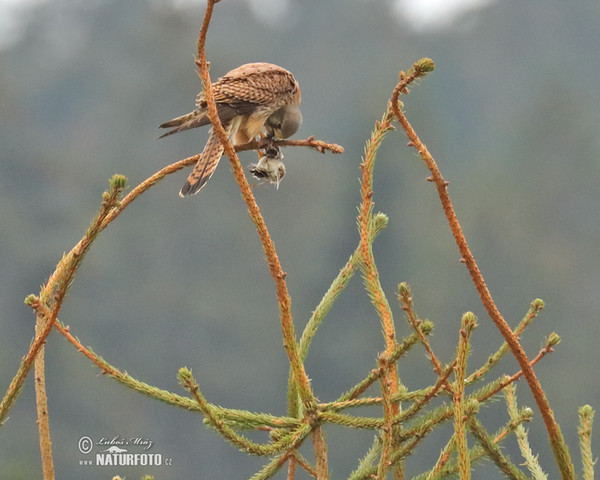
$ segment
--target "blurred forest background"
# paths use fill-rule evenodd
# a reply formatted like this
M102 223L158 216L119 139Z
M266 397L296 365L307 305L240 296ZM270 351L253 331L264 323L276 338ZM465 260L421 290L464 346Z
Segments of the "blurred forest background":
M516 325L536 296L546 301L546 309L522 338L529 355L535 356L549 332L559 332L563 343L536 367L579 468L576 428L578 406L587 403L599 408L600 214L600 3L589 0L490 1L454 14L441 12L430 21L394 1L344 0L226 1L217 5L206 46L213 80L246 61L269 61L291 69L302 88L304 122L296 138L312 136L343 145L346 153L336 156L298 148L285 150L287 174L278 191L264 184L255 190L287 276L297 333L359 241L355 221L362 150L375 120L380 118L401 70L427 55L438 68L403 98L409 119L440 165L468 240L493 295L509 324ZM159 124L191 110L201 83L195 74L194 55L204 2L158 0L1 2L0 41L0 384L5 391L31 341L35 317L22 299L38 290L60 259L83 235L114 172L124 174L132 187L165 165L201 151L207 131L195 130L157 141ZM288 366L282 343L275 290L254 228L225 158L201 194L185 201L176 195L189 171L172 175L138 199L99 238L80 269L60 316L76 336L113 364L144 381L183 394L175 378L179 366L191 367L209 401L226 406L284 414ZM202 417L146 398L106 378L56 332L47 344L47 384L57 479L105 479L118 473L132 480L147 472L161 478L249 478L265 461L239 453L202 425ZM484 311L462 263L426 170L401 131L390 133L379 153L375 177L375 209L389 214L389 226L375 242L375 256L395 314L399 338L409 331L394 296L399 281L411 284L418 312L436 323L432 344L443 361L453 355L462 313L472 309L480 318L469 366L478 367L502 342ZM320 400L332 400L371 370L383 345L379 322L357 275L332 309L311 348L306 367ZM40 478L40 464L32 377L0 433L1 478ZM143 437L155 442L151 452L173 458L173 466L153 469L82 467L77 442L85 434L93 439ZM370 444L373 433L330 428L327 432L334 479L346 476ZM550 474L556 474L542 422L524 382L520 382L519 400L535 409L535 422L530 426L532 443ZM422 349L417 348L401 363L400 376L409 388L420 388L433 378ZM437 457L443 436L428 440L407 467L409 476L431 466ZM502 401L481 412L491 430L507 419ZM474 478L502 478L489 463ZM509 358L500 370L511 374L519 369ZM241 155L245 165L256 160L253 151ZM519 463L513 441L505 450Z

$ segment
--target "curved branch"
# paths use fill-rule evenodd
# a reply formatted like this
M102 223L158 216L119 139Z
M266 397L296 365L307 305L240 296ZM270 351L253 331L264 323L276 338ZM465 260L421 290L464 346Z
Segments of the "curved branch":
M442 206L456 243L477 291L486 310L512 351L521 368L542 415L548 432L551 445L563 479L575 479L575 473L569 452L548 400L525 352L516 336L499 311L494 301L465 238L450 199L447 189L448 183L443 177L434 159L414 130L401 110L398 100L400 93L408 93L407 86L412 82L434 69L434 63L429 59L422 59L414 64L413 68L408 75L401 72L401 79L395 88L391 100L391 105L393 112L410 140L409 145L414 147L431 173L431 180L435 183Z
M242 196L248 206L249 214L258 231L268 263L271 275L275 281L285 348L288 355L300 396L305 405L310 406L316 401L309 380L300 357L291 311L291 301L285 278L286 274L283 270L267 227L244 174L243 168L233 146L221 124L216 107L211 84L205 52L205 45L206 35L216 0L208 0L204 18L198 40L198 56L197 63L207 105L208 116L215 132L222 144L231 164L235 178L240 188Z

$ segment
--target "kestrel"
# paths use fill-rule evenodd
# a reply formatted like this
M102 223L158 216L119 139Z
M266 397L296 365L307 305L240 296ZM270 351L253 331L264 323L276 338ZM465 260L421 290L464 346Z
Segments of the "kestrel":
M301 97L300 87L290 72L279 66L267 63L250 63L238 67L212 83L212 89L220 121L235 146L254 140L258 134L265 133L268 137L287 138L295 133L301 124L302 118L299 108ZM194 195L202 188L214 172L223 153L224 148L211 127L207 142L198 161L179 194L182 197ZM185 130L210 124L207 112L207 104L203 91L197 97L196 104L198 109L160 125L160 128L173 128L159 138Z

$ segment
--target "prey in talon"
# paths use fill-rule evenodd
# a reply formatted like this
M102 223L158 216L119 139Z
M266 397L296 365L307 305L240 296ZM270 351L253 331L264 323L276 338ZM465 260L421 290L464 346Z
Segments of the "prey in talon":
M255 178L275 185L278 190L279 184L285 175L286 171L284 163L282 162L283 156L278 146L271 145L266 148L265 153L256 164L251 164L249 169Z

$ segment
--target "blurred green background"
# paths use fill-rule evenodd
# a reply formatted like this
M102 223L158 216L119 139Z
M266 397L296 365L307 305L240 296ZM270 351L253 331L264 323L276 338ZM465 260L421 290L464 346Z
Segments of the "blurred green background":
M358 242L355 224L360 157L375 120L380 118L400 72L421 57L432 57L438 68L404 99L407 115L441 166L466 235L494 297L508 322L515 326L536 296L546 300L546 310L522 338L529 355L535 356L549 332L557 331L564 341L536 367L579 468L576 428L577 408L584 403L599 407L600 213L600 93L600 3L592 1L491 1L452 15L440 10L431 23L390 1L347 0L227 1L217 4L206 47L213 79L245 62L266 60L291 69L302 87L304 121L297 138L312 136L344 145L345 153L336 156L299 148L285 150L287 174L278 191L267 185L254 189L286 272L298 332ZM193 62L204 2L157 0L49 1L4 3L0 29L0 384L5 391L32 339L34 318L22 299L38 290L58 261L82 236L113 173L125 174L132 187L167 164L201 151L207 131L195 130L157 141L158 124L191 110L200 87ZM255 231L225 158L200 195L183 201L177 194L189 171L170 176L131 205L97 240L78 274L60 316L85 345L139 379L182 394L175 377L179 366L191 367L209 401L229 407L285 414L288 364L282 344L275 293ZM202 425L202 417L143 397L106 378L56 332L47 345L47 381L57 479L106 479L117 473L133 479L150 472L157 478L248 478L266 461L239 453ZM375 209L389 214L389 225L375 243L375 256L395 314L399 337L409 332L394 295L399 281L411 283L418 313L436 323L432 344L443 361L453 355L462 313L470 309L480 317L469 365L477 368L502 341L485 313L464 268L424 166L399 131L390 133L378 156L375 178ZM332 400L366 375L384 346L379 322L357 275L336 303L311 347L307 369L320 400ZM0 478L41 478L32 377L0 433ZM173 459L173 466L152 469L79 466L78 440L85 435L93 439L144 437L155 442L151 451ZM372 433L327 428L333 478L346 477L372 441ZM420 388L432 381L431 368L419 347L400 364L400 376L409 388ZM556 475L542 422L523 381L518 398L536 411L530 439L546 470ZM433 464L445 438L440 431L406 464L409 476ZM505 421L503 401L483 410L485 426L494 429ZM473 478L502 478L489 462ZM509 358L496 373L519 370ZM521 462L511 441L505 449L517 463ZM254 152L241 154L244 165L256 161Z

